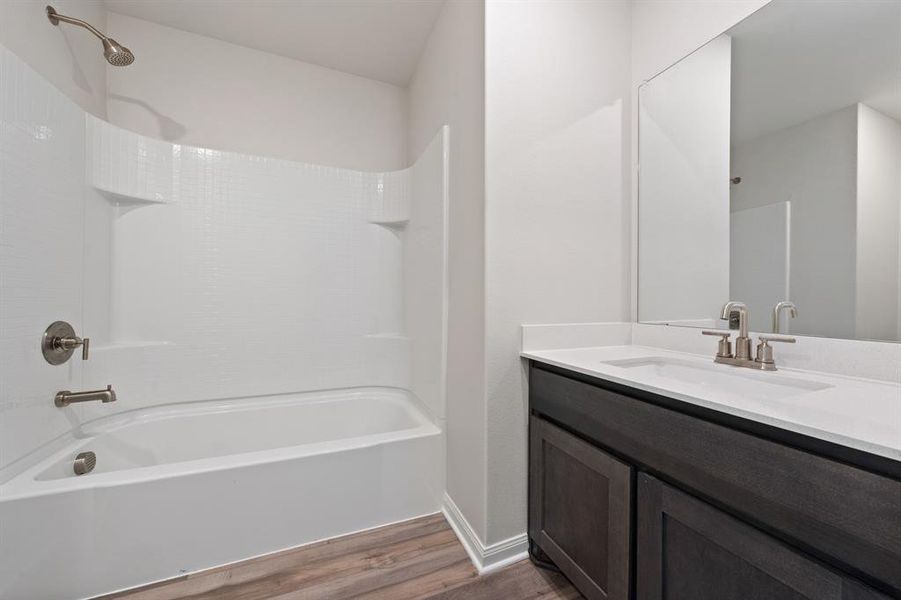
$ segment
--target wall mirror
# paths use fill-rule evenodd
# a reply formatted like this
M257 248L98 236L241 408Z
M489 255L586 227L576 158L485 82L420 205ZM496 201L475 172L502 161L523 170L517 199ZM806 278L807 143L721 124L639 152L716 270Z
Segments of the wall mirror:
M730 326L719 317L722 304L732 299L749 305L751 330L838 338L901 341L901 0L775 0L640 87L639 104L638 319L644 322L712 328ZM793 302L797 315L786 307L774 323L773 309L780 302Z

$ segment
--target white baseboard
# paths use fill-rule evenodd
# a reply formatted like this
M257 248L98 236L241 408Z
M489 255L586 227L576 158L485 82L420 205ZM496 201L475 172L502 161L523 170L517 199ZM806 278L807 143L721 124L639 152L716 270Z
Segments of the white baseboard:
M526 532L487 546L480 539L449 495L445 492L443 496L442 511L454 532L460 540L473 564L482 575L527 558L528 538Z

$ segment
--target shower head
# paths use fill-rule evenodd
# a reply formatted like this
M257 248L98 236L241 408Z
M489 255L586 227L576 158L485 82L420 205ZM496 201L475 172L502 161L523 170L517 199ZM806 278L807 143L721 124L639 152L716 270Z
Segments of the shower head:
M135 59L134 55L130 50L113 39L106 36L88 23L79 19L59 14L53 7L48 5L46 8L48 19L53 25L59 25L60 21L83 27L92 33L101 40L103 47L103 52L104 56L110 65L117 66L127 66L133 63Z
M103 52L106 59L112 66L127 66L133 63L135 59L134 55L127 47L123 46L111 38L104 38L102 42L104 50Z

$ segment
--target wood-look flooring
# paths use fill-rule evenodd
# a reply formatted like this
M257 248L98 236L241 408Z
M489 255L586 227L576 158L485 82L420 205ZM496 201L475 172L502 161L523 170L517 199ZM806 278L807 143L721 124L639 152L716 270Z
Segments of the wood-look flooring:
M290 600L341 600L346 599L375 600L532 600L573 600L583 598L561 575L536 568L527 559L484 576L478 575L462 546L442 515L437 514L418 519L329 540L193 574L130 591L101 597L105 599L152 600L190 599L241 600L269 599Z

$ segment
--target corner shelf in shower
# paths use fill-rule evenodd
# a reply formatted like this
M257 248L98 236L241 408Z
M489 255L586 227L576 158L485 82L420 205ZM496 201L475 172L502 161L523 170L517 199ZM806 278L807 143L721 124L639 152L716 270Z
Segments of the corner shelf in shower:
M167 199L137 195L125 194L94 185L93 187L106 199L112 204L116 206L135 206L155 204L165 204L169 202Z
M370 219L368 223L378 225L392 229L401 230L405 228L409 223L409 218L405 217L395 217L397 218L374 219Z
M366 175L371 178L367 187L367 198L369 205L369 223L396 230L400 230L406 227L410 221L411 211L411 197L412 191L411 170L408 168L403 170L381 173L370 173Z
M118 127L91 115L85 116L86 181L114 204L142 205L171 202L173 194L173 176L177 167L176 158L181 155L182 148L177 144L152 138Z

